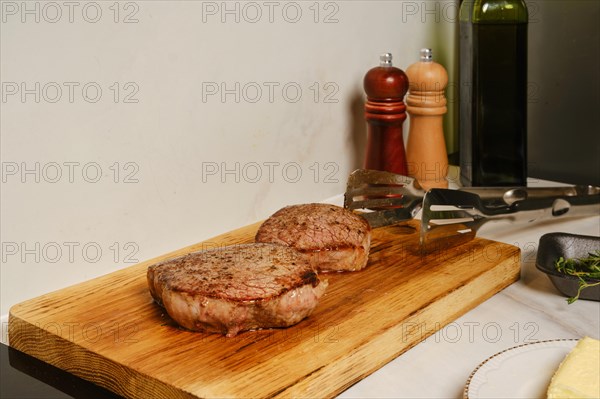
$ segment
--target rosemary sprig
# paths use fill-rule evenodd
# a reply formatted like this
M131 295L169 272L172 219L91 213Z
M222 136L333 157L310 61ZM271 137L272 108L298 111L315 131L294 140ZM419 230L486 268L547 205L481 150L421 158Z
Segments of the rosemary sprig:
M590 252L587 257L577 258L567 258L559 257L555 262L556 270L562 273L578 277L579 281L579 285L577 293L574 297L568 298L567 301L570 304L576 301L579 297L583 289L595 286L600 285L600 281L596 282L590 282L585 279L600 279L600 250L596 250L595 252Z

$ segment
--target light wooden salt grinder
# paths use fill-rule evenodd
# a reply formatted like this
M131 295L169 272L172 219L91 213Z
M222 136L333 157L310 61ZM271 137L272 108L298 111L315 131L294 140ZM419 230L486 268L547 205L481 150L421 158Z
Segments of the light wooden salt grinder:
M364 87L367 97L365 108L365 118L367 122L367 146L365 164L365 168L386 171L406 175L407 171L406 156L403 138L403 123L406 118L406 106L403 100L408 88L408 80L406 74L402 70L392 66L392 54L386 53L380 57L380 66L370 69L364 77Z
M406 71L409 81L409 92L406 100L410 123L407 147L408 175L416 178L418 183L426 190L433 188L448 188L447 178L448 166L447 154L443 131L443 116L447 111L444 92L448 82L448 75L443 66L433 61L431 49L422 49L420 53L420 61L409 66Z

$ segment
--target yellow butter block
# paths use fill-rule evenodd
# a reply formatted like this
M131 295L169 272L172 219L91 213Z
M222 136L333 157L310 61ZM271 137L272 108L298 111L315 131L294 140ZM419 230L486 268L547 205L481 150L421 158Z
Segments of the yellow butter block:
M553 376L547 392L548 399L556 399L577 398L586 399L591 398L596 399L600 398L600 341L589 337L585 337L579 341L575 347L565 358Z

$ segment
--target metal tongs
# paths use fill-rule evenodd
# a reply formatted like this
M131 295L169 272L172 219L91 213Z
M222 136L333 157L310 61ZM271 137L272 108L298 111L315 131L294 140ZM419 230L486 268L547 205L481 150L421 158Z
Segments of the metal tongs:
M358 169L351 173L348 179L346 191L344 197L344 207L351 210L369 210L373 212L362 213L372 228L380 227L410 220L421 210L424 191L416 186L414 178L382 171Z
M538 188L520 188L511 190L522 191L519 195L520 199L510 203L487 204L476 193L445 189L432 189L427 192L423 200L421 220L421 232L420 241L422 246L430 246L440 239L457 238L461 241L466 241L459 236L465 236L466 240L472 239L482 225L489 221L498 220L528 223L557 218L600 215L600 188L593 186L572 186L551 188L551 192L540 195L531 195Z
M373 228L412 220L422 208L421 237L421 244L426 245L438 239L448 239L459 237L461 242L473 238L481 225L490 220L533 221L548 217L588 215L600 214L600 188L591 186L543 187L465 187L457 189L432 189L425 193L413 178L382 171L358 169L349 176L344 201L344 207L351 210L364 210L362 214Z

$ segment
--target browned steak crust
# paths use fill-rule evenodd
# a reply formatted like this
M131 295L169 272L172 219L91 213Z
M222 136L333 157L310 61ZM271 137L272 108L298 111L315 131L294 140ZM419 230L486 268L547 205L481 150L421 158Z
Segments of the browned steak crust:
M341 271L345 270L354 271L364 268L367 262L371 239L371 231L368 222L362 217L346 209L334 205L313 203L289 206L281 209L266 220L260 227L255 238L257 242L267 242L288 245L311 256L313 264L321 271Z
M291 248L274 244L252 243L198 252L150 266L147 275L150 293L157 302L165 307L168 314L179 324L187 329L223 333L233 337L240 331L261 328L289 326L298 322L310 314L327 287L327 282L321 282L306 256Z

